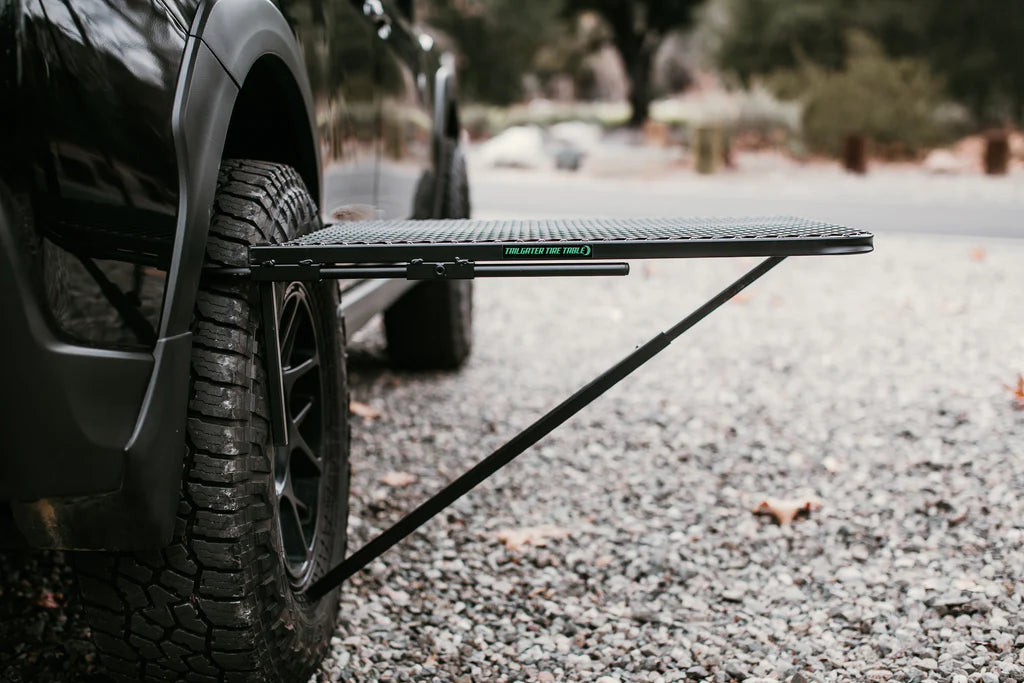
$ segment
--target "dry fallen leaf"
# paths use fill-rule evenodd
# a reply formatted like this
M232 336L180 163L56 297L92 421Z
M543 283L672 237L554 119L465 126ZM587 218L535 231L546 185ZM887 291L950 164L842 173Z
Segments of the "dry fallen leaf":
M970 253L970 259L976 262L981 262L985 260L986 256L986 249L982 247L978 247L973 249Z
M821 509L821 502L814 498L786 499L766 498L751 510L756 515L771 515L779 525L787 525L793 522L796 518L809 516L811 512Z
M505 544L506 548L513 550L518 549L522 546L528 544L536 547L545 546L550 539L567 537L571 534L570 530L552 525L540 525L542 526L513 529L508 529L497 531L493 535Z
M1024 374L1019 373L1018 376L1016 387L1007 386L1006 388L1013 393L1013 404L1016 409L1020 410L1024 410Z
M380 482L388 486L398 488L407 486L417 481L418 477L414 474L397 471L393 471L387 473L380 478Z
M350 402L350 413L368 420L374 420L379 418L383 415L381 411L366 404L354 400Z
M35 603L39 606L48 609L58 609L63 606L63 598L62 594L43 590Z

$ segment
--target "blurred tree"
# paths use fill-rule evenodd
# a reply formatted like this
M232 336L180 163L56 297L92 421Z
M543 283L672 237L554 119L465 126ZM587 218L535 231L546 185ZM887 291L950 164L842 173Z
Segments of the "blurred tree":
M941 3L931 0L925 3L933 8L928 18L927 49L926 54L936 71L946 77L949 92L972 111L981 124L1003 124L1008 119L1024 126L1024 57L1020 47L1024 29L1024 2L1000 0L974 0L970 2Z
M668 33L690 26L694 19L693 9L703 0L566 0L566 12L572 14L591 10L604 19L611 33L611 40L621 56L630 80L629 98L632 110L629 125L635 127L642 125L648 116L652 92L651 84L654 56L661 42Z
M803 128L806 143L815 152L838 155L849 136L870 139L877 151L891 157L915 156L922 149L945 141L946 130L934 119L934 111L943 100L943 82L933 75L929 65L923 59L906 57L894 58L887 56L879 44L862 31L850 30L844 40L847 59L840 70L827 69L804 60L796 69L780 69L769 76L769 83L782 94L797 94L804 103Z
M448 36L459 59L460 91L469 99L503 105L510 104L522 98L523 91L523 77L532 69L535 56L542 46L557 40L561 26L559 21L562 11L562 0L420 0L417 4L417 16L426 24Z
M743 80L807 62L831 69L839 69L850 54L844 37L850 29L860 30L875 38L891 57L920 57L946 80L948 93L967 107L981 124L1010 118L1024 123L1024 60L1020 57L1019 41L1024 32L1024 2L1000 0L973 0L969 2L945 2L939 0L710 0L709 4L725 15L717 39L717 62L721 68L735 73Z
M845 54L842 33L844 29L845 4L843 0L791 0L787 3L776 0L722 0L714 4L720 4L725 14L716 56L719 67L736 74L747 84L752 76L761 75L780 69L796 67L799 56L805 56L814 64L833 69L841 67Z
M599 17L591 14L581 14L561 23L561 28L557 39L549 42L538 51L534 65L537 75L544 81L551 82L561 76L567 76L572 80L575 96L584 99L597 99L601 96L598 90L598 78L591 62L603 46L611 42L611 34L607 27Z

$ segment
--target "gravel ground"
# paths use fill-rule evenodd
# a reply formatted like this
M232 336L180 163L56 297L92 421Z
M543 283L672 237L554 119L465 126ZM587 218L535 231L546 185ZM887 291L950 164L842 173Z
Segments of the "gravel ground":
M1024 368L1024 243L880 236L872 256L791 259L678 341L667 351L349 583L339 606L342 622L320 680L560 681L785 680L1024 680L1024 630L1018 618L1024 593L1024 411L1014 411L1007 388ZM633 276L617 279L484 281L477 284L477 347L468 368L458 374L399 375L383 365L379 327L362 332L352 356L352 397L381 411L380 419L354 418L352 546L367 539L615 360L676 320L754 262L726 261L635 263ZM90 680L92 652L75 598L46 603L39 590L72 594L58 553L0 559L0 676L10 680ZM818 499L822 508L786 527L750 512L764 497ZM416 475L406 487L382 484L394 472ZM515 530L537 542L516 545Z
M1024 679L1017 613L1024 594L1020 488L1024 483L1024 414L1013 410L1005 387L1024 367L1024 322L1015 293L1024 291L1024 245L943 240L887 238L871 256L791 260L469 497L351 583L343 598L341 632L325 671L355 680L642 680L788 678L797 675L825 680ZM403 377L373 365L373 335L355 374L355 397L383 411L380 421L356 423L354 537L364 539L586 380L741 272L741 263L720 262L636 264L633 277L615 280L482 282L478 290L478 346L470 366L458 376ZM805 496L820 498L822 510L783 528L749 512L764 496ZM569 533L540 547L505 548L499 533L546 525ZM397 490L379 483L389 470L416 474L417 483Z

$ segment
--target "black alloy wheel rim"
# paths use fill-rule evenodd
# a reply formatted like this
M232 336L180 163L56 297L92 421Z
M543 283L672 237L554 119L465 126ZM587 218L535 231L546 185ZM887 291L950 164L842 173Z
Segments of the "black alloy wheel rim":
M288 435L288 447L275 447L274 476L279 538L283 552L283 560L294 589L302 590L310 583L319 537L320 503L323 497L324 469L323 449L325 442L324 406L326 381L321 355L322 342L309 292L302 282L287 285L280 307L279 331Z

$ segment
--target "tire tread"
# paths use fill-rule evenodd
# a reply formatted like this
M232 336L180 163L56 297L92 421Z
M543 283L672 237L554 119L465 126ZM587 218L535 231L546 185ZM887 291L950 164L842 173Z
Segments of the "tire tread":
M171 545L159 551L139 553L79 553L75 559L80 589L97 646L109 673L119 680L175 680L202 681L305 680L321 659L330 634L319 633L300 643L294 629L285 628L283 610L330 610L332 627L334 606L330 596L320 605L287 604L274 596L282 588L273 568L280 566L274 548L271 455L265 450L269 429L266 420L264 377L251 284L203 281L197 296L192 363L192 390L188 410L182 492ZM319 226L319 213L294 169L274 163L231 159L222 164L206 255L210 265L238 266L247 264L249 244L286 241L294 229L304 232Z
M389 355L397 366L414 370L447 370L459 368L470 355L472 344L472 280L449 280L421 283L406 293L385 312L384 323ZM446 160L447 175L442 189L441 218L469 218L471 211L465 160L455 140L446 139L442 152ZM420 185L416 202L418 217L432 217L435 180L429 174Z

